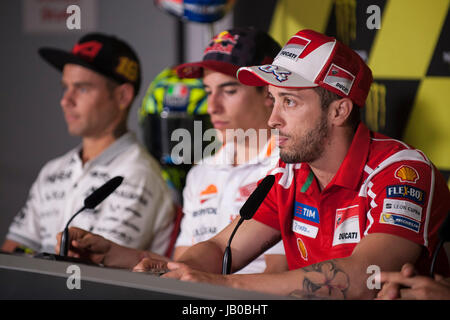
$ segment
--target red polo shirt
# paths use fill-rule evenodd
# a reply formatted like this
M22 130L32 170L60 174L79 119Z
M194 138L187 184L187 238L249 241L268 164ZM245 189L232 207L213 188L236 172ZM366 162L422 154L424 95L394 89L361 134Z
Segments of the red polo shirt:
M388 233L407 239L425 247L416 265L422 271L429 269L432 253L438 242L437 231L450 208L450 195L449 190L442 176L421 151L414 149L400 141L369 131L364 124L360 124L345 159L331 182L321 192L315 177L307 163L287 164L281 161L278 167L268 172L275 175L276 182L263 203L255 214L254 219L281 231L287 258L290 269L302 268L322 261L350 256L355 247L364 236L371 233ZM441 272L448 273L447 259L443 251L438 263Z

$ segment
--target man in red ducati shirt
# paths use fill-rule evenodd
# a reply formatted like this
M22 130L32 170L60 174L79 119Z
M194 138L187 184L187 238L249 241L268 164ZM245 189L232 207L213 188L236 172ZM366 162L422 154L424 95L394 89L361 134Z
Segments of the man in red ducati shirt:
M437 231L450 207L450 194L442 176L423 153L401 142L370 131L360 121L359 109L364 106L372 80L371 70L354 51L332 38L310 30L302 30L292 37L282 49L271 65L245 67L238 70L238 78L243 84L259 86L268 84L274 106L269 122L270 126L279 130L280 165L271 171L277 180L252 220L244 222L232 241L233 270L242 267L282 237L290 270L280 274L219 276L223 253L236 222L211 239L190 248L177 262L168 264L170 271L164 277L206 282L279 294L296 293L303 296L324 296L334 298L364 299L376 297L378 286L368 285L372 271L377 267L382 271L399 271L404 263L414 263L418 269L427 270L437 241ZM438 261L440 275L449 271L444 253ZM151 263L144 259L136 268L141 270Z

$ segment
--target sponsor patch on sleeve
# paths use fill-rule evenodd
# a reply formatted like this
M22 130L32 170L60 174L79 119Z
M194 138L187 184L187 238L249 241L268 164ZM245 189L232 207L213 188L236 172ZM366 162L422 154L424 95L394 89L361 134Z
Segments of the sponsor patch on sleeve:
M413 219L421 222L422 214L422 207L413 203L409 201L392 199L384 199L383 206L383 212L388 213L392 213L402 215Z
M380 223L387 224L389 224L402 227L413 231L417 233L419 232L420 228L420 223L412 219L399 215L394 214L386 213L383 212L380 216Z
M332 246L341 245L339 244L360 243L359 212L359 207L360 206L356 205L345 208L341 208L336 210L336 217L335 224L333 241Z
M424 204L425 196L425 192L422 190L418 188L412 186L406 185L391 185L386 187L386 197L389 198L402 198L407 199L419 204Z
M405 182L416 183L417 180L419 180L419 175L417 171L413 168L409 166L405 165L401 165L395 172L395 177L401 181L399 182Z

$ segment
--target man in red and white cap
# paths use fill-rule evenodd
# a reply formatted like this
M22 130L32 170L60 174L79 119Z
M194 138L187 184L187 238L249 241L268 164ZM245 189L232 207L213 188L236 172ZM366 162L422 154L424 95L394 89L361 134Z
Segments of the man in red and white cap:
M188 249L177 263L169 263L168 268L172 271L163 276L183 280L208 282L242 288L286 295L294 292L301 296L325 296L329 298L365 299L374 297L380 287L372 270L390 271L399 270L403 264L409 262L421 269L427 268L437 243L437 231L450 207L450 195L444 179L424 154L404 143L370 131L360 121L359 110L364 106L372 80L371 71L356 53L335 39L311 30L302 30L292 37L270 65L239 68L238 78L243 84L260 86L268 83L274 106L269 122L270 126L279 130L280 163L271 173L275 176L275 184L251 221L244 222L233 240L233 270L240 268L265 248L283 238L290 271L280 274L223 276L215 274L220 272L223 253L236 221L212 239ZM444 253L438 260L441 273L448 272L448 264Z

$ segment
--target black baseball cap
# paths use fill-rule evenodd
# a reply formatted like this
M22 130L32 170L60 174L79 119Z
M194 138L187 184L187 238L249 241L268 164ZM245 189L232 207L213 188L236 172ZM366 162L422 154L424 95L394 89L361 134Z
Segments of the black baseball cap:
M235 77L237 70L241 67L262 64L270 64L281 49L280 45L266 33L251 27L237 28L223 31L213 37L204 51L202 61L182 64L176 67L179 78L199 78L203 77L203 69L206 68Z
M134 86L135 96L138 93L141 81L141 69L139 60L136 53L128 44L114 36L107 35L99 33L91 33L82 37L74 46L70 52L59 49L45 47L38 50L41 57L53 66L62 71L65 64L69 63L83 66L116 81L120 84L128 82Z

